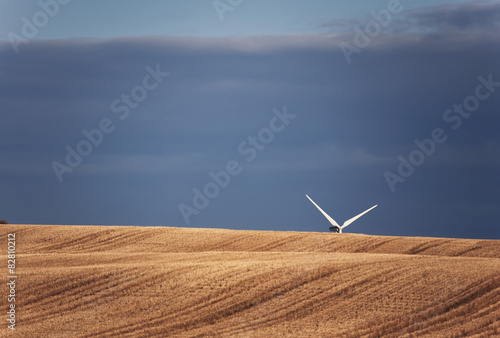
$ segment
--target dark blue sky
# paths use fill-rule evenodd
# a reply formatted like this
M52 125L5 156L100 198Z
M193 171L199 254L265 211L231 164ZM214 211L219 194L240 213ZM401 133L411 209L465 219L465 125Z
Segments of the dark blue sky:
M243 2L221 13L210 2L194 1L106 1L70 2L53 0L43 9L38 3L0 1L0 135L0 217L12 223L72 224L155 225L267 230L327 231L329 223L305 197L306 193L339 223L374 205L379 206L344 231L370 234L486 238L500 238L500 137L500 3L496 1L361 1L357 2L309 1Z

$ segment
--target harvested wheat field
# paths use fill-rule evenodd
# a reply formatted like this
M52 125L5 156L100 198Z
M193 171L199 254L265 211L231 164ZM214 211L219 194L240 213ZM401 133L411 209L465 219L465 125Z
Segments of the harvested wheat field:
M312 233L154 227L11 225L1 225L1 249L7 253L7 234L16 233L16 332L7 328L9 322L3 319L2 336L47 337L109 336L256 337L408 336L474 336L483 337L500 335L500 241L434 238L369 236L357 234ZM6 283L1 301L5 319L8 306ZM3 254L3 271L7 272L7 255Z

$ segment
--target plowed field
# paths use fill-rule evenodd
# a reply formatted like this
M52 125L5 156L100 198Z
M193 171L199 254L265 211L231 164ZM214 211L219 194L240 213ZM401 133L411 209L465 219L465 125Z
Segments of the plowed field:
M155 227L14 225L0 225L3 272L7 277L7 233L16 233L16 331L8 329L8 286L3 282L1 298L3 325L0 329L1 336L47 337L162 336L270 337L397 336L500 336L500 241L459 239L373 236L354 234L311 233Z

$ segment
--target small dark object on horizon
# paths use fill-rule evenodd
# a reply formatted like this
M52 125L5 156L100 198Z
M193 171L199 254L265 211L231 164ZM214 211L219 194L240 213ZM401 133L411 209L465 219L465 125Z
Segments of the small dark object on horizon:
M0 224L10 224L5 220L0 220Z

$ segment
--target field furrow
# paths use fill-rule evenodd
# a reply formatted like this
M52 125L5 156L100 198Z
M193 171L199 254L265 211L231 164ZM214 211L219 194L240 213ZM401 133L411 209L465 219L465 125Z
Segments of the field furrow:
M0 227L1 245L6 245L6 234L16 232L16 270L18 283L16 293L17 332L24 336L73 337L149 337L153 336L192 337L306 336L315 337L344 336L348 337L479 336L500 336L500 241L432 238L387 237L345 234L249 231L202 229L128 227L7 225ZM7 297L1 297L2 307L8 308Z

